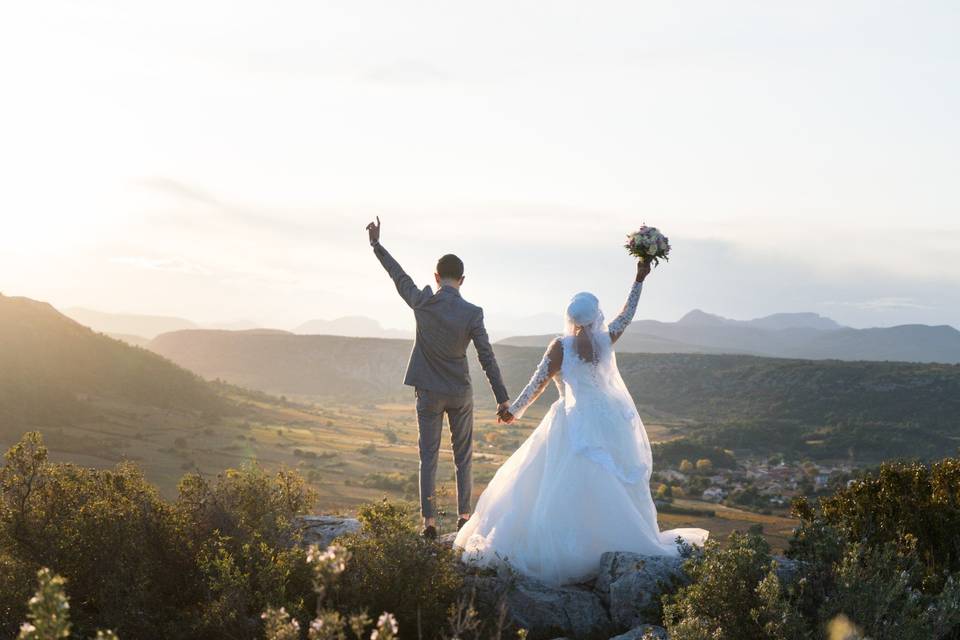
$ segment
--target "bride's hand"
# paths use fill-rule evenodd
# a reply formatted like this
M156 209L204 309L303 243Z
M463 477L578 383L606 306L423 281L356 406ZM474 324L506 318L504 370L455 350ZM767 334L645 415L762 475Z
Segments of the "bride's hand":
M498 423L503 424L510 424L516 420L515 416L507 410L504 410L498 414Z
M636 280L639 282L643 282L651 270L651 265L649 259L642 259L638 261L637 270L637 275Z

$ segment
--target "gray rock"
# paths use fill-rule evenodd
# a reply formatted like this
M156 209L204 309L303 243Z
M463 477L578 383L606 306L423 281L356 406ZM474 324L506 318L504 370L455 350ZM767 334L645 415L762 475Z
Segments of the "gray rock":
M657 640L670 640L667 631L663 627L645 624L635 628L623 634L616 636L609 640L644 640L645 636L649 637L651 636Z
M684 558L663 556L647 556L626 552L607 552L601 558L601 567L594 588L609 610L611 620L618 628L634 628L650 620L651 611L655 611L660 597L666 588L676 584L685 584L688 580L682 568Z
M559 635L582 637L610 628L610 619L599 596L589 588L574 586L552 587L526 577L514 574L503 574L495 576L467 576L465 583L466 592L473 595L478 602L495 609L503 605L509 622L530 632L531 638L553 638Z
M357 519L336 516L320 515L299 516L298 521L302 529L302 542L305 546L316 545L324 548L330 545L334 539L342 535L353 533L360 530L361 526Z
M775 556L772 558L776 561L777 565L775 572L781 583L788 583L793 581L796 577L799 571L799 566L797 561L781 556Z
M438 541L440 543L452 547L458 532L448 532L450 533L443 534L439 536Z

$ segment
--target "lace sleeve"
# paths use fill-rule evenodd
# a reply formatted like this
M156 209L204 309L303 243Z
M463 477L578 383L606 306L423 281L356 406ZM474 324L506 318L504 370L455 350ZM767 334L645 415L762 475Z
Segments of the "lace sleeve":
M643 281L635 281L629 295L626 303L620 314L616 318L610 322L608 326L611 336L615 338L622 334L633 320L638 304L639 298L641 294Z
M555 339L548 348L529 382L517 398L513 401L508 410L515 418L519 419L530 405L538 399L548 385L551 378L559 371L562 358L562 352L559 339Z

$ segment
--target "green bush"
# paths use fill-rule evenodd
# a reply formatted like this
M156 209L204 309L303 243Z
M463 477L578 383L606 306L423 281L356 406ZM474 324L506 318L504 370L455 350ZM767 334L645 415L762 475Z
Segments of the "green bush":
M40 435L32 432L6 453L6 464L0 472L0 565L12 566L19 576L34 575L41 567L48 567L67 578L78 605L73 612L76 629L87 636L93 634L95 626L108 626L135 638L179 632L186 611L197 598L197 572L180 535L173 510L133 465L123 464L112 470L99 470L49 462ZM22 587L3 584L14 592L0 596L4 603L23 596ZM22 604L14 617L4 617L8 624L22 617ZM10 627L1 630L6 638L11 636Z
M693 582L681 588L673 595L664 597L664 621L672 640L784 640L803 637L804 623L790 605L775 571L768 543L758 534L733 532L728 541L728 548L721 548L719 542L712 540L707 542L702 552L687 561L683 566Z
M674 640L721 640L727 638L756 638L793 639L822 637L832 626L847 626L856 636L882 640L922 640L960 637L960 550L957 534L960 529L960 461L948 459L929 466L917 463L887 463L814 505L802 498L794 502L794 512L802 520L789 544L788 555L797 562L798 578L783 586L770 567L769 547L757 536L731 535L729 549L720 549L716 542L708 543L701 557L687 564L693 583L666 600L664 618Z
M312 505L313 496L294 472L266 473L256 467L228 471L211 484L194 473L182 479L179 499L173 504L163 501L134 465L124 464L107 471L50 462L39 434L30 433L6 453L6 463L0 473L0 637L15 635L14 621L23 619L30 586L38 570L46 567L67 579L75 604L72 612L74 632L91 636L97 627L114 628L121 637L133 639L164 637L213 639L258 636L263 625L260 614L267 606L279 606L304 617L314 603L311 574L303 555L294 548L298 533L292 519Z
M960 545L957 534L960 529L960 459L948 458L932 464L897 462L884 463L874 472L866 474L835 494L821 499L815 510L807 501L798 501L793 509L802 521L802 528L832 526L848 543L863 542L870 546L892 543L904 553L915 553L923 568L924 591L936 591L941 587L946 575L960 571Z
M351 556L336 591L337 608L341 611L391 611L396 615L401 629L407 629L413 638L421 631L424 638L435 637L446 625L449 612L456 599L462 580L457 570L457 557L452 549L428 541L419 536L415 523L415 512L412 504L383 502L361 507L358 516L362 525L361 531L342 538L341 542L349 551Z
M72 637L72 628L69 603L64 590L64 579L51 573L49 569L44 568L38 572L37 577L39 584L37 592L29 602L28 622L21 624L17 640L58 640ZM113 631L101 631L96 632L95 640L118 640Z

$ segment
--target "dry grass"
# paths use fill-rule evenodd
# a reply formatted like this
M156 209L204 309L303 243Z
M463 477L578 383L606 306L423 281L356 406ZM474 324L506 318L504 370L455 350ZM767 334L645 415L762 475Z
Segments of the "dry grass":
M43 430L53 459L106 468L122 460L136 461L167 498L176 495L176 483L191 468L211 477L225 469L253 461L269 469L284 466L301 470L322 497L317 509L326 512L351 512L359 504L384 497L404 497L399 493L364 487L359 483L371 473L395 472L407 475L417 472L417 431L413 402L363 406L345 405L286 405L243 399L249 405L245 416L206 422L194 415L154 411L132 406L97 404L102 417L96 421ZM475 430L475 498L498 467L535 428L543 414L540 410L513 425L498 425L492 405L486 408L479 398ZM716 518L670 514L660 514L662 528L689 526L707 528L714 537L724 539L730 532L759 522L775 548L783 548L795 521L781 515L767 516L693 500L677 500L678 505L716 511ZM444 441L438 475L440 506L455 514L453 458L448 439ZM670 425L651 422L646 427L652 441L670 437ZM397 434L396 442L388 441L387 429ZM1 445L12 445L13 436Z

